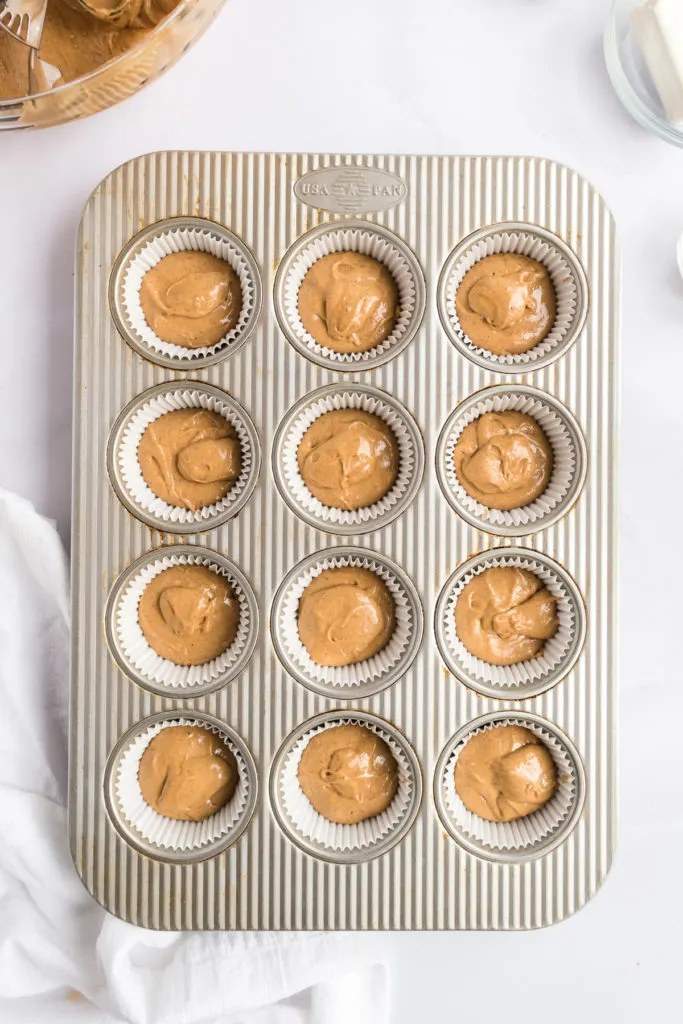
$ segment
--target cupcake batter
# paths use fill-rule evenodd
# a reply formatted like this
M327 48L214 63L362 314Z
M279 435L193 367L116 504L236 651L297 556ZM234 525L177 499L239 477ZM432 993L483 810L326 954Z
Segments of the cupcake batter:
M144 751L139 766L138 778L143 798L156 812L168 818L184 821L201 821L213 815L230 801L237 787L238 773L236 758L227 746L212 732L202 727L168 726L155 736Z
M545 641L553 637L558 630L557 601L534 573L516 566L489 567L467 583L457 600L455 608L455 624L458 637L471 654L489 664L505 666L529 660L542 654Z
M398 788L398 768L394 757L383 739L364 726L352 724L333 727L313 736L304 750L298 768L298 779L303 791L316 811L330 821L340 824L356 824L381 813L392 803Z
M557 775L555 765L548 749L531 730L521 726L501 725L481 732L471 737L459 755L456 763L454 777L456 791L467 809L487 821L510 822L535 812L548 802L557 789Z
M342 409L328 412L317 418L304 434L297 453L298 466L303 479L310 493L326 506L347 510L353 510L374 504L390 491L397 477L399 458L398 445L393 431L380 417L360 410Z
M551 330L556 314L556 297L553 283L545 266L538 261L512 253L501 253L488 256L480 260L467 272L456 293L456 312L465 335L477 346L498 355L509 355L527 352L545 338Z
M298 309L304 329L321 345L340 353L361 353L372 349L391 335L396 323L399 301L396 283L391 273L383 263L369 256L354 252L331 253L316 261L305 275L298 295Z
M144 39L150 31L178 6L178 0L88 0L88 11L75 0L49 0L39 54L40 58L56 69L56 86L69 82L88 74L118 57ZM28 70L29 49L0 28L0 100L19 98L29 94Z
M159 656L180 665L202 665L218 657L232 644L236 636L239 622L239 603L227 578L202 565L176 565L165 570L152 579L144 589L138 607L139 624L148 643Z
M546 490L553 464L552 449L543 430L533 417L514 411L485 413L466 427L457 441L453 455L454 467L459 481L466 492L477 501L490 508L507 510L528 505Z
M182 251L165 257L144 275L140 289L140 303L147 324L162 341L191 349L216 345L237 325L242 307L242 294L240 280L228 262L206 252Z
M166 413L147 426L139 443L137 455L143 478L154 493L168 504L193 510L212 505L224 498L240 475L242 467L240 443L233 425L218 413L203 409L189 408Z
M395 628L395 605L389 590L379 576L367 569L356 567L339 567L326 570L313 579L301 596L298 612L298 631L302 643L316 664L329 667L340 667L365 661L380 652L390 640Z

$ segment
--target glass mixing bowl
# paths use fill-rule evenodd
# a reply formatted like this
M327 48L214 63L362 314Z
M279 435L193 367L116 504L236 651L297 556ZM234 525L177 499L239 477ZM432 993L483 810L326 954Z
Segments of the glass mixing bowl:
M0 101L0 130L45 127L84 117L111 106L132 95L167 69L199 38L224 4L226 0L185 0L143 40L116 59L85 76L46 92L20 98Z
M643 0L614 0L605 32L604 45L608 72L618 95L628 112L643 126L675 146L683 147L683 128L669 122L630 25L630 11Z

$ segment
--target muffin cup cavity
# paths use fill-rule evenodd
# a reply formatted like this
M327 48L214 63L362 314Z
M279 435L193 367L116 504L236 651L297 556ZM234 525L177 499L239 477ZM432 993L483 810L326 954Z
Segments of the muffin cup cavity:
M160 713L138 723L122 737L110 757L105 776L105 798L114 823L127 841L149 856L176 862L189 862L215 855L234 843L247 826L254 809L256 797L256 770L251 754L242 740L232 729L207 715L196 713L184 715L175 710ZM143 798L138 778L140 761L150 742L164 729L175 725L206 728L220 738L235 756L239 776L236 790L229 802L209 818L198 822L170 819L156 812Z
M116 327L128 343L146 359L170 368L193 368L214 363L237 350L247 339L256 325L260 314L262 289L258 267L249 249L239 238L223 226L198 218L176 218L152 225L134 238L118 257L110 281L110 304ZM227 262L240 280L242 305L237 324L215 345L190 348L164 341L155 334L145 319L140 301L140 288L145 274L167 256L183 251L206 252Z
M446 745L437 764L434 783L435 798L439 814L450 835L470 852L489 859L509 862L533 858L547 853L565 839L580 817L585 797L585 781L581 761L571 741L554 725L537 716L504 712L486 715L462 729ZM555 793L543 807L531 814L508 823L490 822L467 810L456 791L454 773L458 758L468 741L478 733L506 725L521 726L530 730L548 749L556 766L558 787Z
M371 859L389 850L405 836L415 819L421 800L422 784L419 766L414 752L402 734L387 723L363 712L341 713L337 712L325 713L306 723L287 738L275 758L271 775L271 798L276 816L283 831L298 845L318 858L340 863L355 863ZM397 762L399 779L397 792L391 804L380 814L354 825L344 825L332 822L315 810L301 788L297 775L299 764L305 748L314 736L331 728L343 725L360 725L377 734L389 747Z
M508 700L532 698L555 685L568 675L580 657L586 634L586 613L584 603L576 583L559 564L545 555L529 549L504 547L480 553L467 560L452 574L439 595L435 615L436 640L442 657L448 668L458 681L484 696ZM503 566L528 570L538 577L549 592L558 600L557 609L559 624L558 632L545 643L543 653L538 657L508 666L500 666L489 664L470 653L457 635L455 623L455 606L466 585L475 577L489 568Z
M438 311L446 334L460 352L479 366L494 372L513 373L538 370L566 353L579 335L585 323L588 306L588 287L585 273L575 254L559 237L540 227L519 223L510 223L480 229L466 238L453 250L442 271L438 288ZM476 345L463 331L456 310L456 294L467 272L484 257L501 253L515 253L538 261L547 268L555 290L557 303L555 320L549 334L540 342L526 353L498 355Z
M359 221L340 226L328 223L315 228L297 241L285 255L278 269L275 284L275 309L281 329L291 344L303 355L319 365L337 371L357 372L381 365L402 352L417 333L425 313L426 291L423 273L415 256L403 241L382 226ZM360 353L340 353L319 344L304 328L298 309L299 290L308 270L320 259L330 254L350 251L369 256L384 264L393 276L399 293L399 308L397 322L390 336L370 350Z
M408 670L418 652L423 630L423 614L418 594L412 582L400 568L383 555L366 549L342 547L316 553L305 559L290 571L275 595L271 613L271 633L277 654L288 673L305 686L320 694L342 700L355 699L371 695L393 684ZM325 570L343 567L357 567L371 570L385 583L394 601L396 620L394 632L387 645L377 654L365 661L341 667L326 667L315 663L300 639L298 629L298 606L303 593L312 580Z
M148 525L163 532L187 534L213 529L237 515L250 498L257 481L260 468L260 447L255 426L244 409L227 393L211 385L195 382L174 382L170 381L156 386L134 399L120 414L111 431L107 453L109 476L118 497L131 513ZM240 475L220 502L194 510L169 504L154 493L143 477L138 457L138 447L148 425L169 412L192 408L215 412L227 420L235 430L240 443L242 463Z
M522 536L546 528L556 522L571 509L583 488L587 470L587 456L585 439L577 422L568 409L552 396L532 387L519 385L495 385L472 395L457 406L444 425L437 445L436 462L438 479L444 495L454 510L471 525L478 529L499 536ZM454 462L455 447L465 428L486 413L515 411L531 416L541 427L552 449L553 467L547 487L532 503L509 510L500 510L487 507L468 494L458 479Z
M132 680L152 692L177 698L197 697L226 685L238 676L246 667L253 653L257 641L259 616L257 600L249 582L237 567L221 555L195 546L175 547L149 551L131 565L116 582L109 598L106 611L106 631L110 648L119 666ZM203 664L186 666L179 665L157 654L147 641L138 620L138 607L145 589L153 579L166 570L178 565L197 565L206 567L224 578L230 583L239 605L239 619L236 637L227 649L217 657Z
M352 535L379 529L395 519L408 507L420 486L425 464L424 446L418 426L408 410L392 397L375 388L355 384L350 386L330 385L304 397L290 412L278 428L273 449L273 470L277 486L283 498L294 512L310 526L338 535ZM321 415L341 409L355 409L378 416L388 425L396 438L399 455L398 475L391 489L377 503L354 510L345 510L327 506L311 494L300 472L297 460L298 448L306 432Z

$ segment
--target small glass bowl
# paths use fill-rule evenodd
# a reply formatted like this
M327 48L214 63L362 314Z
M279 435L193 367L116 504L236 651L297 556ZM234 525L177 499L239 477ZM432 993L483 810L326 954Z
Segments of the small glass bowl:
M616 92L626 109L636 121L666 141L678 147L683 147L683 126L676 126L667 119L664 109L631 26L630 15L633 8L641 4L643 0L614 0L604 35L604 47L607 69Z

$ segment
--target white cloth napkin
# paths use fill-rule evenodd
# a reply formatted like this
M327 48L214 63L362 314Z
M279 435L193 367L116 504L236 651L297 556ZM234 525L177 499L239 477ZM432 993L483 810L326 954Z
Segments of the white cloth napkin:
M66 836L66 753L69 633L66 560L55 530L27 502L0 489L0 1020L10 1022L172 1024L381 1024L388 1019L386 973L372 936L285 933L154 933L126 924L103 912L83 888L71 863Z

